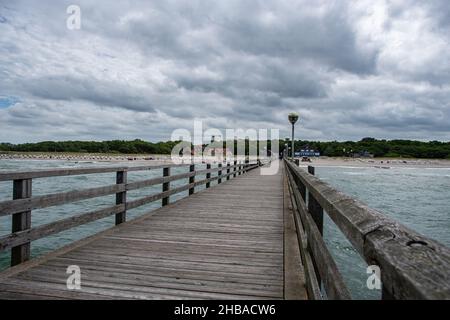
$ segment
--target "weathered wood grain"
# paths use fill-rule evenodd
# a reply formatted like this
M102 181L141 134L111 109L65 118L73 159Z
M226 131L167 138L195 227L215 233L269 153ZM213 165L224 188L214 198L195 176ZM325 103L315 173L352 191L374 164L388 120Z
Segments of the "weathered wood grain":
M313 218L307 209L298 189L296 190L295 184L292 189L293 191L293 196L296 202L297 210L296 214L299 214L307 237L307 249L311 254L313 262L314 268L316 272L317 279L322 281L328 298L334 300L347 300L352 299L337 266L334 260L324 242L322 235Z
M284 299L283 206L282 176L260 176L258 170L248 171L251 165L236 171L230 171L221 175L222 180L241 172L246 174L167 205L133 221L126 222L82 244L42 259L37 263L19 265L17 271L9 270L5 276L0 275L0 298L41 299L108 299L112 298L143 299ZM128 202L127 209L219 179L217 176L200 180L164 192ZM65 283L67 278L66 267L74 264L80 266L82 273L82 289L78 291L67 290ZM31 229L30 233L17 235L16 238L23 237L21 241L54 231L63 226L67 228L79 222L75 216L60 225L44 226L40 229ZM124 209L122 204L114 210L120 211ZM93 214L84 214L84 220ZM102 214L115 214L107 211Z
M219 185L222 181L222 164L220 163L218 164L219 170L217 176L218 174L218 183Z
M189 195L190 195L194 194L195 190L195 164L191 164L193 165L190 165L189 170L192 174L193 172L192 176L189 177L189 184L194 186L190 188L189 189Z
M125 184L116 184L107 186L86 189L46 195L33 197L24 199L11 200L0 202L0 216L10 215L19 212L45 208L53 206L62 205L67 203L99 197L119 193L125 191Z
M295 200L293 194L294 194L292 181L288 178L288 187L290 195L294 221L296 227L297 237L301 257L304 270L305 284L309 301L310 300L322 300L322 296L318 280L310 253L308 249L307 236L306 236L304 227L298 213L298 208ZM286 170L286 175L290 174Z
M120 192L116 193L116 205L120 205L124 204L123 209L121 212L116 213L115 218L115 224L118 225L125 222L126 220L126 207L125 205L127 201L127 193L126 188L125 190ZM118 171L116 174L116 184L119 185L126 185L127 183L127 171Z
M384 292L394 299L450 299L450 249L439 243L405 227L382 213L368 207L364 204L338 191L319 179L307 173L290 162L286 162L289 172L305 185L308 190L369 265L375 265L380 266Z
M11 234L1 237L0 238L0 252L16 246L54 234L100 219L123 212L125 208L124 204L114 206L82 214L67 218L30 229L22 231L17 231Z
M207 173L206 171L206 179L210 179L211 177L211 171L210 173L211 168L211 164L208 163L206 169ZM205 186L206 188L210 188L210 182L206 182Z
M161 169L168 166L166 165L150 165L148 166L134 166L126 167L128 166L108 167L82 168L66 168L46 170L21 171L1 172L0 175L0 181L4 181L26 179L43 178L50 177L63 176L84 175L89 174L108 173L127 170L128 172L135 171L141 171ZM187 164L178 164L180 165L171 164L170 167L187 167Z
M283 172L283 191L284 223L284 298L287 300L300 300L298 299L306 300L308 297L306 287L304 269L302 263L299 244L297 237L297 233L293 215L293 213L286 175Z
M31 229L31 210L24 210L24 211L16 213L12 215L12 233L13 233ZM30 242L23 242L15 246L11 246L11 266L16 265L28 260L30 257ZM27 179L23 180L14 180L13 185L13 200L31 198L32 194L32 179Z
M178 180L188 178L196 174L192 172L187 172L189 173L183 173L181 174L164 176L150 179L127 183L126 188L127 191L134 190L151 186L156 185L167 183ZM170 170L170 167L167 167L162 170Z

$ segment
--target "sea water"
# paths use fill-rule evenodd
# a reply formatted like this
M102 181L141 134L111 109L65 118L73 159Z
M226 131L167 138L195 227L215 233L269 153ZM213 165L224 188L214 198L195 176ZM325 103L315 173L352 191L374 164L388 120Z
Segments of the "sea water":
M315 174L330 185L352 197L356 198L410 228L445 245L450 247L450 168L401 168L381 169L369 167L315 167ZM360 299L379 299L381 295L380 290L367 288L367 265L329 217L325 213L324 222L324 235L325 241L340 270L353 298Z

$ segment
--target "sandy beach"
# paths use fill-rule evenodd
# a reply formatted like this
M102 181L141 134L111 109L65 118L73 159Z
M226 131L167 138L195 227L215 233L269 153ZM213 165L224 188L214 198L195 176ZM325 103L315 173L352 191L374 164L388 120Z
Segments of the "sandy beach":
M26 152L22 153L0 153L0 160L4 159L11 160L56 160L63 161L86 162L166 162L170 161L170 155L164 155L158 154L154 155L150 154L105 154L75 153L51 153Z
M320 157L318 158L311 158L311 162L300 162L300 166L305 166L309 165L318 166L331 166L358 167L373 167L385 169L400 167L423 168L450 168L450 160L444 159L426 159L404 158L354 158L332 157Z
M82 162L124 162L136 164L150 164L171 163L170 155L116 154L99 154L77 153L40 153L30 152L28 153L0 153L0 160L52 160ZM398 167L425 168L450 168L450 159L426 159L404 158L356 158L334 157L323 157L310 158L311 162L300 162L300 166L306 166L311 165L315 166L360 167L374 167L382 169L386 169Z

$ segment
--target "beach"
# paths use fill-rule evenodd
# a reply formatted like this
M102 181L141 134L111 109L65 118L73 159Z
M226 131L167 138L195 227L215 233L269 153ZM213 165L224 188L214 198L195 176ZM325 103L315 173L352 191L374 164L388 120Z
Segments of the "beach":
M136 164L154 164L171 163L171 156L166 154L105 154L99 153L95 154L91 153L53 153L25 152L21 153L17 152L5 152L0 154L0 160L48 160L71 161L80 163L85 162L124 162ZM300 161L300 167L311 165L321 167L373 167L382 169L397 168L450 168L450 159L428 159L406 158L361 158L339 157L314 157L310 158L311 162L304 162Z
M310 158L312 162L300 162L300 166L304 166L311 165L320 167L321 166L325 167L327 166L331 167L335 166L342 167L372 167L384 169L395 168L450 168L450 160L444 159L427 159L405 158L355 158L333 157L319 157L315 158Z
M155 162L161 163L170 162L170 155L152 154L114 154L92 153L66 153L50 152L46 153L34 152L0 152L0 159L11 160L52 160L63 161L86 162L139 162L150 163L148 162L157 163Z

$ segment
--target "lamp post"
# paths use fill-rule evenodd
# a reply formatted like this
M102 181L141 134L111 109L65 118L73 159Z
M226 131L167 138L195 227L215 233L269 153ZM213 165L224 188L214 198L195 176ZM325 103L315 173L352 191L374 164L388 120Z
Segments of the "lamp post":
M296 113L293 112L288 115L289 122L292 124L292 138L291 142L292 144L291 153L291 157L293 161L294 159L294 155L295 151L294 146L294 126L297 121L298 121L299 117L300 116Z

